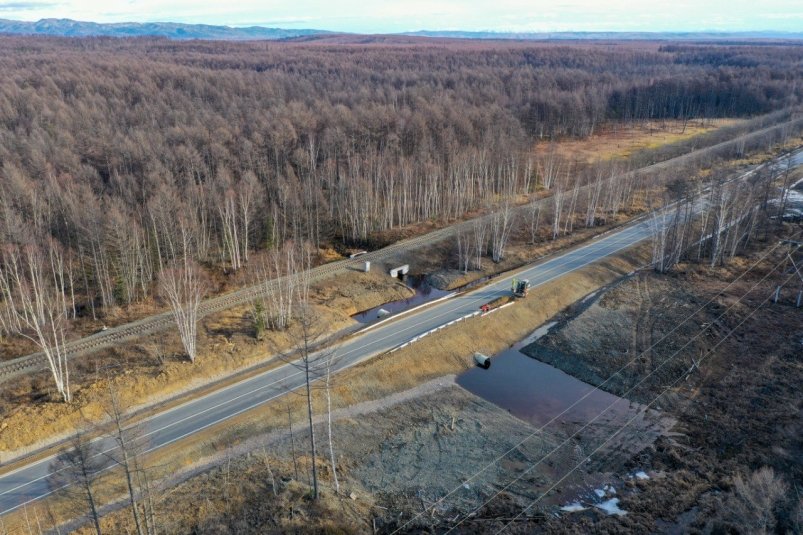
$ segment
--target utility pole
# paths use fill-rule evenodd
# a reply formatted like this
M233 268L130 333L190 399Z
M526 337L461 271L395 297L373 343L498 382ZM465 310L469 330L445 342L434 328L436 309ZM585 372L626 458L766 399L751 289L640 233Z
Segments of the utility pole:
M802 287L798 292L795 305L799 309L803 300L803 273L798 265L795 261L793 255L803 244L803 242L788 239L786 240L782 240L781 243L790 245L790 250L787 254L794 270L797 274ZM775 304L778 301L781 287L778 285L774 298Z

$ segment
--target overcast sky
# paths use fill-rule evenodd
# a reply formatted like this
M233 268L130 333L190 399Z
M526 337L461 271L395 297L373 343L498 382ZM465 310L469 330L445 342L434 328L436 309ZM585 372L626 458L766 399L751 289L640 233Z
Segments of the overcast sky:
M290 28L310 28L363 33L381 33L421 30L568 31L676 31L723 30L730 31L763 30L803 31L803 0L470 0L239 0L224 2L205 0L0 0L0 18L30 20L54 17L103 22L144 21L165 21L215 24L236 26L255 25Z

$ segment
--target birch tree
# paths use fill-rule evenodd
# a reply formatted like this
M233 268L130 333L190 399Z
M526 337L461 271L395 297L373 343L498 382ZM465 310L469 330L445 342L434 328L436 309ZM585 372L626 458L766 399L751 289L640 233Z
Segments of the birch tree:
M570 234L573 232L573 228L578 197L579 197L580 184L579 180L575 180L570 199L569 207L566 213L566 220L564 228L564 234Z
M513 213L510 200L508 199L492 214L491 221L491 232L492 260L497 263L501 261L504 256L504 252L510 237L514 222L514 213Z
M159 280L160 290L168 302L176 323L182 343L190 361L194 362L197 355L197 325L200 306L208 288L207 282L202 269L193 261L187 257L183 259L175 261L168 267L162 270Z
M252 231L252 225L254 218L254 214L258 207L259 200L263 195L262 189L255 174L251 171L247 171L243 176L237 188L237 198L242 230L240 234L241 242L241 249L244 262L249 262L249 251L251 247L250 238Z
M474 255L473 248L474 242L462 226L458 226L455 233L457 254L457 259L458 269L465 273L469 271Z
M487 224L485 218L478 218L474 220L473 229L474 250L475 258L475 269L482 270L482 257L486 251L487 243Z
M329 456L332 463L333 473L336 469L331 424L331 372L336 363L335 350L331 348L319 349L326 333L326 327L314 310L309 300L311 254L308 248L302 248L299 253L300 257L297 264L297 282L295 288L296 309L292 326L288 331L288 336L293 342L291 352L279 352L280 358L300 371L304 377L303 395L306 403L312 483L311 495L314 500L318 500L319 492L318 470L316 464L318 452L317 437L314 424L314 392L317 381L324 380L324 389L326 390L329 451Z
M791 180L795 175L791 172L794 168L794 163L791 153L785 157L783 165L783 180L781 185L780 194L781 196L779 202L778 215L777 220L779 224L783 222L783 218L785 213L788 200L791 190Z
M336 365L337 359L334 348L318 349L324 338L325 328L307 300L300 300L291 336L295 341L293 345L295 353L285 354L282 358L303 373L304 377L303 395L306 403L312 483L311 496L315 501L319 497L319 477L316 463L318 454L317 436L314 424L314 391L320 387L319 380L324 382L322 387L325 392L327 416L327 433L329 456L333 473L333 482L337 491L338 487L331 416L331 400L332 368Z
M546 155L543 156L538 163L540 177L543 187L548 190L551 190L561 172L562 161L561 160L557 153L556 145L553 143Z
M304 373L304 395L306 401L312 478L311 498L317 501L319 494L317 462L317 446L314 422L313 387L313 382L321 378L321 356L315 353L314 347L321 333L320 327L309 304L306 300L299 303L297 318L295 324L296 331L292 335L295 340L294 346L295 354L285 355L283 359ZM298 294L303 296L303 290Z
M675 204L674 208L655 209L650 216L650 224L652 232L653 256L653 269L660 273L665 273L679 262L687 246L686 242L687 228L691 217L692 205L686 200Z
M242 265L241 255L240 221L236 204L236 197L232 189L228 188L220 194L217 209L222 231L222 240L224 253L233 271L237 271Z
M8 247L3 251L0 266L0 277L3 281L0 285L6 305L7 325L15 332L37 345L45 357L57 390L64 402L71 401L66 333L68 326L68 299L64 286L64 264L54 242L48 239L48 246L52 251L46 252L34 245Z
M290 325L297 296L299 273L299 260L304 254L294 243L288 242L280 249L271 250L263 259L261 263L255 270L255 282L260 288L260 297L254 301L253 315L256 323L274 330L284 330Z
M529 220L529 225L528 225L530 236L530 243L534 245L538 240L538 233L541 220L542 204L541 200L531 203L531 204L528 210Z
M145 471L141 463L141 455L145 448L141 431L138 426L127 426L126 408L122 399L113 382L108 380L108 395L105 401L104 408L110 422L109 435L117 447L106 453L107 457L122 468L125 479L129 505L135 525L137 535L150 535L155 531L152 522L152 516L149 512L148 507L140 503L140 498L144 495L148 497L150 487L142 484L143 476Z
M331 371L334 359L334 352L330 352L326 361L325 387L327 407L327 426L328 442L330 457L330 462L332 471L334 488L336 493L339 493L339 482L337 474L337 467L336 458L334 450L334 446L332 426L331 382Z
M723 235L729 228L732 215L732 189L721 183L715 186L712 195L713 201L712 206L714 215L713 220L713 229L711 235L711 247L710 264L712 267L721 262L724 247L725 239Z
M589 185L586 189L588 195L586 208L585 227L593 227L596 225L598 209L604 181L603 180L604 169L599 162L596 167L595 179L593 183Z
M552 234L552 240L556 239L560 234L560 226L562 218L564 199L563 183L559 183L556 187L555 191L552 197L553 209Z

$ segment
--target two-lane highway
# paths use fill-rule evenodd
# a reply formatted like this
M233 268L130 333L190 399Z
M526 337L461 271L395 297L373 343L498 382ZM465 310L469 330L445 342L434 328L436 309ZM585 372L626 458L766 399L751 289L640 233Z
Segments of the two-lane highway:
M291 364L285 364L205 396L158 414L145 421L142 426L147 451L152 451L222 422L304 385L304 374ZM512 275L500 277L484 287L426 307L373 328L348 340L335 349L333 360L337 371L387 351L437 327L476 311L480 305L510 292ZM529 279L534 288L611 255L625 248L632 246L651 235L650 224L642 222L593 240L587 244L519 272L514 276ZM27 465L13 472L0 476L0 516L52 493L48 480L52 458L47 458ZM104 440L99 443L100 450L112 450L114 446L110 440Z
M482 288L441 301L375 326L346 340L334 350L334 371L338 371L390 350L438 327L477 311L482 304L509 293L513 276L528 279L533 287L537 287L617 253L650 237L656 228L646 218L615 231L610 232L574 249L547 259L515 273L502 276ZM232 418L304 385L304 374L291 364L285 364L196 399L192 400L151 417L141 424L146 451L153 451ZM34 461L11 472L0 475L0 515L10 512L26 504L52 493L48 480L52 458ZM110 439L98 439L99 450L114 451L114 445ZM803 153L798 152L793 159L795 166L803 161ZM737 180L750 176L749 172L733 179ZM705 199L699 199L700 207L705 203Z

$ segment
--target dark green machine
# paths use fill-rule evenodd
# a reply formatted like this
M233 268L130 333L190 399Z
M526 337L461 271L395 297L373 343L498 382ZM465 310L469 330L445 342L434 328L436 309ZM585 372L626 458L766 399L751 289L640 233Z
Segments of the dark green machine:
M526 297L530 286L529 280L525 279L515 279L514 277L512 284L512 292L515 297Z

